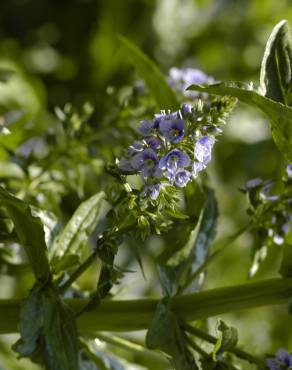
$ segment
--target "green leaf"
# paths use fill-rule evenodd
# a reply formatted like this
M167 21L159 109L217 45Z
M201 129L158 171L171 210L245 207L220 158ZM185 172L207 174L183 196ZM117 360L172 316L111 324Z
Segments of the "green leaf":
M236 346L238 341L238 333L236 328L227 326L222 320L219 320L219 324L218 324L217 328L221 333L214 347L213 352L213 360L216 361L218 355L223 353L227 351L233 350Z
M267 42L261 66L260 81L260 90L262 94L276 101L284 103L289 103L287 100L288 95L291 84L291 67L292 53L289 28L286 20L281 20L274 28Z
M233 96L245 103L256 106L266 114L270 120L270 125L274 141L288 162L292 162L292 109L284 104L275 101L258 93L249 85L232 82L225 83L221 83L208 86L193 85L188 88L190 90L195 90L217 95L228 95Z
M188 189L186 196L186 209L191 218L192 222L184 223L178 223L169 234L169 242L166 249L158 258L158 269L161 281L165 294L170 295L177 294L187 283L190 278L205 261L209 254L210 249L216 233L216 229L218 214L217 203L213 191L206 187L203 194L201 189L196 185L192 185L192 189ZM181 238L176 238L173 234L181 235ZM191 210L191 203L193 203L193 210ZM193 286L193 290L198 287ZM197 219L200 214L200 220Z
M154 63L147 56L125 37L119 35L119 39L126 56L128 57L135 67L139 76L143 79L155 101L158 109L166 109L174 110L178 109L180 105L174 92L169 85L162 74Z
M68 269L78 265L80 264L80 259L79 255L75 254L69 254L63 257L56 257L55 261L54 259L53 272L54 274L58 274L63 272Z
M24 303L21 309L19 326L21 337L12 348L22 356L30 357L35 360L37 354L37 359L45 363L47 370L78 370L78 354L79 350L78 343L78 336L73 313L62 302L53 288L47 287L37 283Z
M59 298L53 290L45 290L42 295L42 300L44 320L43 330L42 331L44 343L43 354L47 370L79 370L78 359L78 355L79 351L77 330L73 313L69 310Z
M30 356L35 352L38 346L38 341L41 331L43 324L42 299L40 291L39 286L35 286L32 290L28 298L24 302L21 308L20 313L20 320L19 329L21 337L13 346L13 349L20 354L21 357Z
M97 223L103 203L104 197L104 192L99 192L80 204L76 211L66 225L64 229L55 242L52 248L52 266L62 257L70 255L79 254L81 249L87 242Z
M33 216L30 206L25 202L15 197L4 189L0 187L0 197L1 205L5 207L14 224L17 235L26 252L28 259L36 278L46 280L50 271L47 256L47 248L45 240L44 228L39 218Z
M191 352L187 347L186 336L184 332L181 328L175 315L170 309L170 305L166 301L161 301L158 305L152 322L146 336L146 345L151 349L158 349L167 354L172 365L177 370L198 370L198 368Z

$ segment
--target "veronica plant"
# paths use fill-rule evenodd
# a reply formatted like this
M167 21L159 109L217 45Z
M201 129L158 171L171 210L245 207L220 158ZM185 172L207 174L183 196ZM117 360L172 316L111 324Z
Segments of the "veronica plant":
M132 142L124 152L114 153L119 159L112 165L106 165L96 174L93 157L99 153L102 166L110 150L102 145L101 135L95 136L92 127L82 126L92 113L87 111L86 120L67 109L57 111L60 122L53 135L45 136L50 147L42 158L35 158L6 148L5 154L15 162L21 157L28 176L34 171L42 178L35 176L22 193L18 181L3 179L0 189L0 248L1 266L21 284L28 275L31 289L23 300L15 298L0 299L0 333L21 333L13 348L21 357L27 357L49 370L130 369L133 362L142 368L165 370L170 367L179 370L290 369L291 357L288 351L279 350L275 357L261 353L257 355L246 351L238 344L241 340L236 328L219 319L215 329L216 336L210 333L208 318L230 312L275 304L286 304L291 311L292 280L291 203L291 120L291 75L292 55L286 22L281 21L272 32L263 59L260 88L254 91L252 86L233 83L188 87L189 91L201 91L203 95L185 92L186 84L214 82L199 70L171 70L169 80L165 78L152 61L125 38L119 37L122 47L134 64L148 91L150 104L136 123L131 136ZM281 179L272 181L253 179L242 188L249 201L250 224L214 244L219 214L215 194L203 174L214 157L214 147L228 115L236 102L236 98L257 106L269 115L274 140L286 160L286 171ZM214 259L247 230L252 230L260 240L259 248L275 246L281 262L279 271L281 277L208 290L201 282ZM78 166L67 164L73 153L75 159L80 155L87 178L93 177L94 191L59 222L58 216L69 192L55 191L56 206L51 208L47 196L35 196L33 185L41 186L46 178L64 186L78 173ZM116 257L117 253L128 246L143 267L143 251L155 267L148 289L161 285L161 294L154 290L152 297L124 300L117 299L119 284L123 284L123 276L130 272L126 264L121 266ZM138 343L131 337L122 337L111 332L130 332L147 329L146 339ZM91 265L95 266L95 286L85 289L81 281ZM158 233L164 247L154 256L147 250ZM73 198L82 197L86 182L78 190L72 185ZM61 164L55 162L54 147L61 159ZM121 349L130 353L125 362ZM159 113L147 112L154 105ZM19 276L14 271L27 271ZM76 145L80 145L78 152L73 151ZM253 262L251 275L256 273ZM14 257L19 257L20 263L15 262ZM224 95L215 99L214 94ZM65 143L70 144L67 152Z

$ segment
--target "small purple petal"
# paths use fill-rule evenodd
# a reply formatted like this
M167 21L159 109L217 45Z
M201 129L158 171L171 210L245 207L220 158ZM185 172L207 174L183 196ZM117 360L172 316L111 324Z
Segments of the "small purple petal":
M142 196L151 196L149 197L153 200L156 200L158 198L161 187L161 184L157 183L159 184L148 185L145 187L142 193Z
M123 171L130 172L134 170L130 162L129 158L123 157L122 157L119 162L119 168Z
M159 123L159 130L165 138L169 141L174 143L178 143L183 138L185 131L185 125L183 120L178 119L176 120L164 120Z
M181 113L183 118L187 118L191 116L192 114L192 106L190 104L186 104L186 103L182 105L181 109Z
M202 163L198 162L194 162L192 168L192 175L195 179L198 176L199 172L203 170L205 167Z
M129 154L133 154L138 152L142 152L144 148L144 146L142 142L136 141L132 144L132 145L128 147L128 152Z
M249 189L251 188L258 187L258 186L263 184L263 180L259 178L254 178L256 179L252 179L247 182L245 186L245 188Z
M292 180L292 164L288 164L286 168L287 174L290 180L291 178Z
M140 127L139 126L138 131L141 135L146 136L151 135L152 131L154 127L154 123L153 121L145 120L143 122L142 120Z
M141 170L142 177L153 176L159 177L163 174L162 173L158 166L158 157L154 150L149 148L150 149L146 149L142 152L137 154L132 158L131 163L132 167L137 170Z
M158 150L161 146L161 141L158 139L154 137L152 137L147 139L146 140L147 144L154 150Z
M189 181L191 177L191 173L189 171L185 170L180 170L175 173L174 181L175 183L178 187L182 187L186 186Z
M170 120L176 120L180 118L180 115L178 111L174 111L176 112L168 113L155 114L154 127L157 129L160 123L160 122Z
M273 238L273 242L277 245L282 245L284 242L284 238L278 234L275 234Z
M183 78L186 85L188 86L192 84L202 84L206 83L209 79L209 78L205 73L200 70L191 68L188 68L184 70L184 73Z
M267 365L269 368L269 370L279 370L278 363L278 361L274 359L267 359Z
M190 165L190 160L189 156L185 152L181 151L178 149L173 149L163 157L160 159L159 163L159 167L162 169L166 169L171 172L175 172L178 168L186 167Z
M203 164L207 164L211 160L211 156L212 148L215 142L214 138L210 136L203 136L196 142L195 147L195 149L194 153L197 160Z

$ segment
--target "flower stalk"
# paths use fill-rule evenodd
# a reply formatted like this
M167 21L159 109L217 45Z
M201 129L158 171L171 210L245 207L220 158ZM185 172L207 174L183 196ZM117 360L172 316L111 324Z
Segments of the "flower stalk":
M292 295L292 278L278 278L252 283L248 283L231 287L219 288L172 298L171 301L172 310L185 321L189 322L240 310L272 305L285 304ZM137 300L105 300L97 307L91 311L84 314L77 319L77 325L80 333L85 334L91 334L98 331L131 331L147 329L153 317L159 299L139 299ZM18 332L17 324L19 316L21 301L13 299L0 300L0 317L5 318L0 321L0 334ZM88 301L83 299L69 299L65 301L74 312L80 311Z

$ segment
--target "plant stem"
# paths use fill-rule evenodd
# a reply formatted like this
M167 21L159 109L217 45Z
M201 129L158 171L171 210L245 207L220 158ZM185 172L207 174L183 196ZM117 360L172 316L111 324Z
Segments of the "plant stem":
M93 252L88 257L72 274L59 288L59 292L62 294L83 274L96 259L98 255L99 251L99 249L103 244L107 242L109 238L112 239L117 237L130 231L135 227L136 223L137 222L134 223L129 225L123 228L118 229L109 234L105 234L101 236L101 237L97 242L97 246Z
M244 284L230 287L214 289L182 296L178 296L171 299L171 309L186 322L195 321L222 314L246 309L279 304L285 304L292 295L292 278L277 278L258 282L251 282ZM100 305L91 311L81 316L77 319L77 323L80 333L88 334L100 331L131 331L147 329L151 322L159 299L140 299L136 300L103 300ZM0 333L10 333L17 332L17 325L20 307L20 300L0 300L0 317L5 319L0 320ZM84 299L69 299L65 301L74 312L78 312L89 301Z

